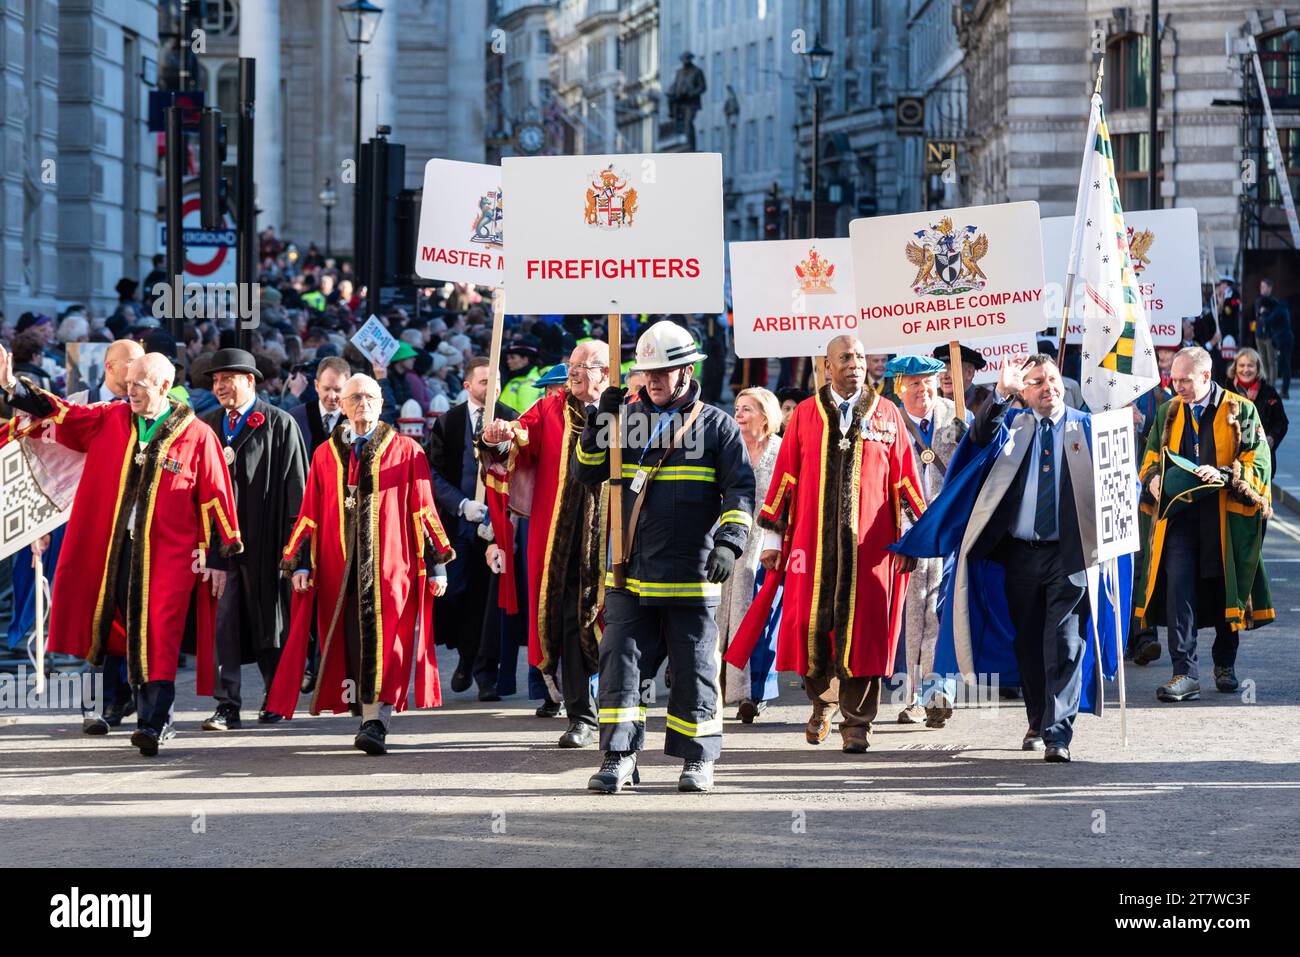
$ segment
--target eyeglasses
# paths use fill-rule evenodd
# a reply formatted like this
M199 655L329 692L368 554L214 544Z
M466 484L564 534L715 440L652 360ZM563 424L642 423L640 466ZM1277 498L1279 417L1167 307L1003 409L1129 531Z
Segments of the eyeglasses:
M569 375L571 378L581 374L594 375L608 370L609 367L596 364L587 364L583 365L572 365L569 369Z
M370 405L382 403L382 398L378 396L374 396L362 393L358 393L347 396L344 396L341 401L356 405L365 404Z

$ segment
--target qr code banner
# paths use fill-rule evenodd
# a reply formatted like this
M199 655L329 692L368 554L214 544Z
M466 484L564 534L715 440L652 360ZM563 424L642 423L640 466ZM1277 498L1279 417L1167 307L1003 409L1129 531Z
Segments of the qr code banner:
M20 441L11 441L0 448L0 558L7 557L67 521L68 510L61 510L41 490L29 466Z
M1095 477L1094 488L1097 527L1098 561L1106 561L1114 557L1138 551L1140 547L1138 513L1137 456L1132 411L1125 408L1092 415L1092 454Z

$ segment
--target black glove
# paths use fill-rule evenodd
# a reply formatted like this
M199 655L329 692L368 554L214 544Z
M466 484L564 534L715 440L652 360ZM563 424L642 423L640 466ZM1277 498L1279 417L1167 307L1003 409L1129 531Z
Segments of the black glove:
M724 582L730 577L737 559L737 554L731 546L721 543L714 546L706 562L706 574L709 582L716 584Z
M616 415L624 403L627 391L626 387L616 386L611 386L603 390L599 399L598 412L603 414Z

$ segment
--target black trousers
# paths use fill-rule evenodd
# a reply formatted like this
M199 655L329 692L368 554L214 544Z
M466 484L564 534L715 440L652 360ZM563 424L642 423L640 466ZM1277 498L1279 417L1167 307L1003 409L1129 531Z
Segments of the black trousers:
M457 650L460 664L471 671L479 687L495 686L499 661L500 623L493 575L486 565L486 542L476 536L471 539L457 539L454 544L457 555L456 564L464 563L465 587L456 595L439 599L435 604L436 627L435 634L446 637L445 643Z
M560 679L567 717L572 722L578 722L594 728L598 726L596 710L581 644L579 576L577 562L572 562L564 581L562 603L562 642L560 664Z
M1086 587L1072 583L1062 568L1059 543L1041 543L1036 546L1008 537L999 549L1005 568L1005 591L1015 636L1014 648L1021 676L1021 687L1030 728L1037 730L1046 744L1069 745L1081 698L1084 639L1080 631L1080 611L1086 598Z
M643 605L638 597L625 589L606 590L605 627L599 651L600 672L598 694L601 749L608 751L639 751L645 747L645 708L654 698L644 696L640 663L643 647L656 648L666 642L671 679L667 709L666 754L683 759L716 760L721 751L722 721L719 711L721 662L714 607L694 604Z
M246 589L244 582L245 570L236 565L228 571L226 588L218 602L215 624L215 661L217 668L217 678L214 697L221 704L230 704L238 711L242 706L242 649L244 636L253 630L244 600ZM276 647L256 649L255 658L264 686L264 697L269 694L283 649ZM258 636L252 633L251 640L256 644Z
M1197 609L1202 589L1222 589L1222 583L1201 576L1201 549L1198 523L1179 515L1168 522L1162 557L1162 572L1165 584L1167 639L1174 677L1185 675L1199 681L1199 666L1197 650ZM1216 623L1212 657L1214 665L1222 667L1235 667L1240 636L1221 620Z
M160 735L164 727L172 722L175 697L175 681L152 681L134 687L136 701L137 727L150 729ZM120 610L124 621L127 614L133 542L129 537L124 543L115 586L116 611ZM105 667L109 666L113 658L106 658Z
M165 726L172 723L175 697L175 684L171 681L153 681L137 686L136 691L137 725L140 729L148 728L160 735Z

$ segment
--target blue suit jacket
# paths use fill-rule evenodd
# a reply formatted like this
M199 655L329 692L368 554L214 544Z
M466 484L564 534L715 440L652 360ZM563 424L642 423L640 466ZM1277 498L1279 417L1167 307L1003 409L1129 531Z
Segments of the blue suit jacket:
M953 455L943 490L919 520L892 549L907 556L945 558L944 602L933 670L955 681L960 673L952 612L954 608L955 566L972 514L988 493L1002 496L987 527L967 556L967 620L963 632L969 635L970 653L976 675L998 675L1001 684L1019 686L1021 681L1014 649L1014 637L1005 595L1003 566L987 557L1013 522L1028 468L1023 463L1012 482L1002 489L984 488L995 463L1004 452L1020 412L1003 408L981 413ZM1111 679L1117 671L1118 655L1113 638L1117 616L1122 640L1126 642L1131 596L1132 570L1131 555L1120 558L1118 617L1104 589L1097 595L1102 674ZM1063 468L1059 516L1064 560L1068 571L1084 569L1081 538L1067 468ZM1093 641L1085 640L1081 710L1100 714L1103 699ZM1079 423L1091 442L1091 416L1068 408L1067 421ZM1082 621L1085 636L1091 633L1091 614Z

